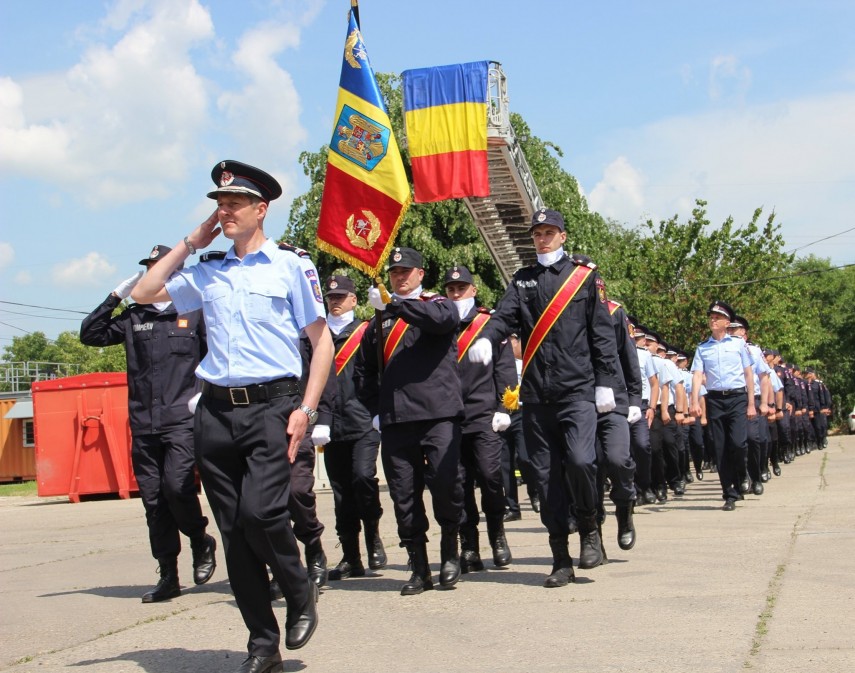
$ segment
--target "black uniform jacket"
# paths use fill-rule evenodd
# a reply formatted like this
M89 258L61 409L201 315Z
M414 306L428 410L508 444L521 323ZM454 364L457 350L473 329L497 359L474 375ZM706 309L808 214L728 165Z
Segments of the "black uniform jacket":
M793 405L793 410L797 410L796 397L797 397L796 386L792 372L787 368L779 365L774 367L784 387L784 404L789 403Z
M465 416L461 426L464 433L492 429L492 417L497 412L510 413L502 404L502 397L507 387L514 389L517 385L517 371L512 349L506 340L505 342L493 344L493 361L487 367L479 363L471 363L466 355L458 364L464 402ZM474 307L461 321L458 336L465 331L479 313L490 313L487 309Z
M523 403L556 404L582 400L595 402L595 386L611 387L616 393L623 386L613 323L606 304L605 294L598 285L599 275L593 270L545 338L523 376L520 399ZM566 256L549 267L537 264L517 270L482 334L494 343L515 332L521 336L523 353L536 322L563 283L578 264Z
M808 410L818 413L821 407L821 386L818 380L815 380L807 382L808 404Z
M641 407L642 381L636 345L629 332L627 315L622 306L620 304L612 315L622 377L625 385L620 389L615 389L616 411L622 414L628 414L628 406Z
M357 397L354 379L355 367L363 344L360 340L357 350L347 363L339 375L334 377L337 390L337 396L333 411L332 440L337 441L351 441L362 437L373 429L371 423L372 417L365 405ZM336 354L352 334L364 321L356 319L348 325L337 335L332 334L335 348Z
M463 406L457 363L457 346L456 341L459 318L454 302L438 295L423 295L421 299L405 299L393 298L382 315L381 323L384 342L398 317L409 325L399 345L381 373L378 363L376 317L372 318L363 338L358 354L355 375L359 398L373 416L379 415L381 428L391 424L447 418L462 418Z
M110 317L121 300L111 293L104 302L82 321L80 339L84 345L100 347L124 343L127 357L129 420L133 434L156 434L178 427L192 425L193 417L187 406L188 400L201 389L201 382L195 375L195 369L207 352L205 326L201 310L179 315L171 304L163 313L151 305L133 304L116 317Z

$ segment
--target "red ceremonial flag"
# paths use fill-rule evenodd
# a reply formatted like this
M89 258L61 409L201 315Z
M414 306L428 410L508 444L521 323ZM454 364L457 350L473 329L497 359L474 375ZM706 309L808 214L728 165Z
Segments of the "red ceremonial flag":
M404 215L411 201L410 190L400 153L384 103L362 37L355 12L358 8L355 1L349 14L333 134L331 139L317 234L318 247L375 278L388 255Z

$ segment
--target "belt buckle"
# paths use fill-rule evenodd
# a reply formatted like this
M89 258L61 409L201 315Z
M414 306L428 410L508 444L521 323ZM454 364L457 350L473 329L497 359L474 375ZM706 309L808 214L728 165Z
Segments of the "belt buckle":
M229 388L231 403L235 406L245 406L250 404L247 388L245 387L239 388ZM243 399L236 399L235 392L242 393Z

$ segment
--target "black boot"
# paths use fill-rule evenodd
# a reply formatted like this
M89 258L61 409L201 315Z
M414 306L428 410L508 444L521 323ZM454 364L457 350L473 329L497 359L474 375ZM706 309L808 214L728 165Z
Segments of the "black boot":
M634 501L630 501L627 505L616 505L616 515L618 527L618 533L617 538L619 546L622 550L629 550L633 548L636 540L636 534L633 521Z
M580 569L588 569L596 567L602 564L604 560L602 548L602 541L597 526L595 513L584 517L579 517L579 531L581 542L579 565Z
M401 595L415 595L420 594L424 591L433 589L433 585L430 570L427 554L426 543L423 542L419 543L411 543L407 545L409 557L409 565L412 570L411 576L409 580L401 589Z
M485 567L480 555L479 542L479 532L477 526L465 526L460 528L460 540L461 544L460 561L461 573L464 574L471 572L483 571Z
M194 584L199 585L206 583L211 577L216 567L216 560L215 553L217 545L215 538L209 535L205 535L197 542L191 542L191 547L193 559L194 577Z
M507 541L502 518L491 516L487 518L488 536L493 555L493 562L496 567L506 567L512 562L512 554Z
M328 579L327 560L320 538L306 545L305 554L308 577L318 588L326 584Z
M572 561L569 551L568 540L566 536L556 537L550 536L549 543L553 556L553 565L551 574L547 577L544 583L544 587L549 588L553 588L562 587L575 580Z
M160 575L160 579L154 588L142 596L142 603L151 603L163 601L179 596L181 592L178 575L177 561L176 557L158 559L159 565L158 571Z
M385 567L387 563L387 556L381 539L379 533L379 520L364 521L365 544L366 544L369 568L375 570L380 569Z
M446 587L454 586L459 579L461 572L458 538L459 534L459 527L455 526L443 526L441 532L440 550L441 552L441 563L439 581L441 586Z
M328 578L331 581L336 581L353 577L360 577L365 576L365 569L360 555L358 533L353 534L343 535L340 538L343 555L342 559L336 567L329 571Z

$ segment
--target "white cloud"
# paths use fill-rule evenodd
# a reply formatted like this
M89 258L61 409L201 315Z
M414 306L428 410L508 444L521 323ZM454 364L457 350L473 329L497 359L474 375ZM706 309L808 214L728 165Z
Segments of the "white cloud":
M17 285L27 285L31 284L32 280L32 274L25 270L20 272L15 276L14 280Z
M292 23L267 23L256 27L243 34L233 58L233 65L248 82L241 90L223 92L219 97L217 103L244 157L260 157L249 162L256 161L261 165L276 165L285 156L293 155L304 145L307 134L299 122L301 102L290 73L278 64L276 57L285 49L296 49L300 42L300 29Z
M653 220L664 219L676 214L685 219L691 212L696 197L709 201L709 220L716 226L731 214L739 225L748 221L756 207L764 207L764 217L774 211L790 248L851 228L850 217L855 208L855 167L850 158L855 155L855 92L829 95L665 119L647 126L623 132L609 141L616 149L604 163L603 175L591 192L591 208L632 225L648 213ZM833 258L847 253L834 239L825 247L812 247L806 251ZM632 157L631 165L624 157Z
M190 61L190 49L213 36L213 25L208 11L195 0L120 1L106 23L117 27L129 22L126 32L113 44L92 44L85 50L79 62L66 72L17 81L7 78L0 79L0 170L7 173L51 180L71 190L85 186L85 196L93 203L132 201L168 193L171 182L186 175L189 157L195 153L196 135L205 124L207 100L204 82Z
M116 273L117 268L98 252L90 252L83 257L66 261L53 267L51 276L54 282L63 286L95 286L104 284L104 279Z
M15 254L13 246L9 243L0 241L0 270L1 270L9 266L14 262Z
M714 58L710 64L709 85L708 91L711 100L717 101L729 94L734 94L739 97L743 96L751 86L752 78L751 70L746 66L740 64L739 59L731 55L721 55Z

